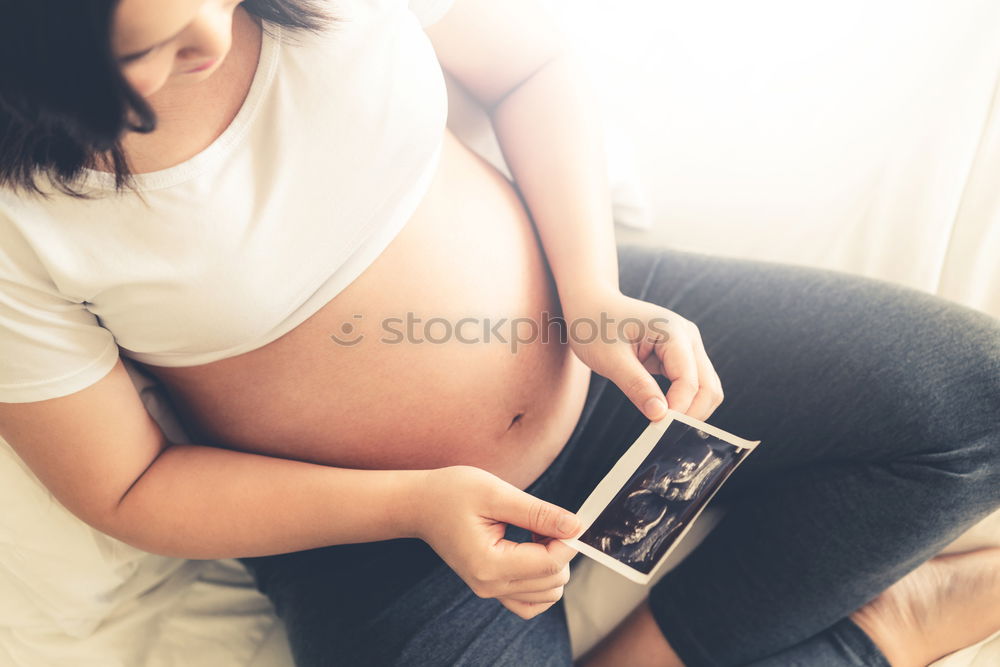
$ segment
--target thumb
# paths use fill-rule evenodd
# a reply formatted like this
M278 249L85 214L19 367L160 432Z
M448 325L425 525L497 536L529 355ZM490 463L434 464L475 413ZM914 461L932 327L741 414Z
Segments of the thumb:
M622 361L608 377L622 390L633 404L651 421L657 421L666 415L667 405L663 392L650 373L634 354L629 349L622 357Z
M494 512L494 519L520 527L542 536L557 538L573 538L582 526L576 515L558 506L535 497L510 485L510 489L500 497Z

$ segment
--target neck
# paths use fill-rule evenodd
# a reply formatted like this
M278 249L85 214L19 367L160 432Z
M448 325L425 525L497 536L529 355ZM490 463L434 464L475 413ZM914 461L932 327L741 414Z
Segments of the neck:
M163 164L164 156L173 156L173 161L179 162L192 156L180 153L197 153L199 149L178 150L178 137L191 136L196 137L207 132L216 136L232 121L232 114L217 112L236 96L241 103L248 89L247 74L251 80L259 57L262 29L257 19L238 7L234 15L232 45L219 67L206 79L190 85L185 85L169 82L146 99L157 118L156 129L147 135L128 131L120 142L134 174L165 168Z

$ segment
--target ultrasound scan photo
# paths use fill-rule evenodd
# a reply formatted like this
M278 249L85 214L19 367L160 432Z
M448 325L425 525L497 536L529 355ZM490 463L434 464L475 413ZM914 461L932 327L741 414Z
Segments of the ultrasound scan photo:
M697 428L676 420L671 423L648 455L578 540L643 574L649 574L676 541L680 535L738 464L752 450L739 447Z

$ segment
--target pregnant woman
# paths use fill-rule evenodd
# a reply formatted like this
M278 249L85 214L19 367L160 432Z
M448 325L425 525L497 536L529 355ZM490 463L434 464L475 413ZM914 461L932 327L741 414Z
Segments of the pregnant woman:
M644 665L832 664L920 665L1000 629L1000 549L931 559L949 541L1000 504L1000 325L989 317L901 287L830 272L615 244L598 127L577 68L543 14L529 0L344 0L334 3L293 0L15 0L4 5L0 47L0 431L59 501L90 525L147 551L191 558L242 557L287 624L297 664L569 664L571 659L561 596L574 552L557 539L579 532L573 510L643 427L668 407L764 443L719 494L732 510L694 554L650 591L649 599L584 661L593 664ZM511 183L448 132L443 67L488 110L516 184ZM169 442L144 409L119 356L131 358L164 383L194 442Z

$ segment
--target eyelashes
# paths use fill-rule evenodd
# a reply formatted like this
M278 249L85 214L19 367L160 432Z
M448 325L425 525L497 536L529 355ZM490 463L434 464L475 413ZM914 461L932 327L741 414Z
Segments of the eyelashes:
M184 32L184 28L181 31L169 38L142 51L132 53L117 58L118 64L124 66L139 61L151 55L165 46L175 41ZM240 5L243 4L244 0L225 0L222 4L232 12Z
M119 58L118 62L123 65L135 62L144 58L151 54L160 48L160 44L143 51L127 55Z

